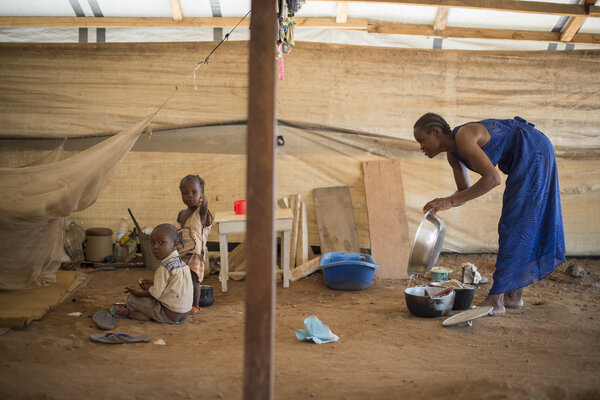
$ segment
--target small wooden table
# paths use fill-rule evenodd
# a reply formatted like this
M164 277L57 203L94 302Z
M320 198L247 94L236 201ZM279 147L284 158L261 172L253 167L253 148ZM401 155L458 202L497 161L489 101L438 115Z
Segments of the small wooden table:
M228 251L228 244L227 235L234 233L246 233L246 215L238 215L231 211L228 212L216 212L214 221L216 224L219 236L221 267L219 278L221 282L223 292L227 292L227 282L229 278ZM290 234L292 226L293 215L291 209L287 208L285 209L277 209L275 215L275 228L276 232L282 232L282 246L283 250L281 255L283 267L283 288L289 287L290 271Z

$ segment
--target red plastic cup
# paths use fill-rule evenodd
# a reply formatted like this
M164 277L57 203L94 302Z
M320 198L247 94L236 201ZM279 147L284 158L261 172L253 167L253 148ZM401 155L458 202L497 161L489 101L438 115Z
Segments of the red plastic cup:
M246 214L246 200L236 200L238 201L234 201L234 210L235 214L240 215Z

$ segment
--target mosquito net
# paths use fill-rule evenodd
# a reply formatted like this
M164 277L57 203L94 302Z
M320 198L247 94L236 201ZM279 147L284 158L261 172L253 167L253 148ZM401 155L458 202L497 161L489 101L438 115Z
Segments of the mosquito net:
M54 281L56 272L60 266L65 230L65 219L71 212L84 210L94 203L104 188L111 180L139 136L155 115L154 114L96 145L71 157L63 158L62 145L38 162L19 168L0 168L0 182L2 183L4 195L0 197L0 290L11 290L38 287Z

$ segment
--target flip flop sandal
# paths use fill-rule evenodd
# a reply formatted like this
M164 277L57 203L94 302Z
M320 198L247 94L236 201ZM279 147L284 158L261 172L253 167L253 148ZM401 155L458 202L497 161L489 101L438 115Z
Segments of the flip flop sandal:
M193 307L192 308L189 312L189 315L196 315L201 313L201 310L199 308Z
M110 330L115 328L114 322L114 318L110 311L102 311L96 312L93 316L93 321L96 326L101 329Z
M150 339L149 335L144 334L137 336L132 336L127 334L121 333L108 333L106 334L90 334L90 339L96 342L109 344L132 343L144 342L148 342Z
M522 309L523 306L522 306L506 305L505 303L504 307L510 309Z

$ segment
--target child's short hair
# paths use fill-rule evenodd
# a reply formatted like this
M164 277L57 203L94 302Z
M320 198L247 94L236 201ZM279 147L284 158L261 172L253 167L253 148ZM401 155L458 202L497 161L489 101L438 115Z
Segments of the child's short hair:
M160 224L154 228L153 232L158 231L164 231L168 236L168 237L174 241L178 241L178 233L176 227L171 224L167 223L162 223L164 224Z
M184 177L180 182L180 188L186 183L190 181L197 181L199 185L199 187L202 193L204 193L204 190L205 182L199 175L195 175L189 174Z

